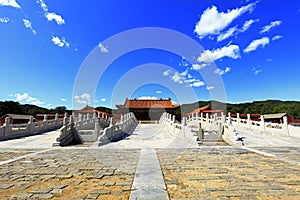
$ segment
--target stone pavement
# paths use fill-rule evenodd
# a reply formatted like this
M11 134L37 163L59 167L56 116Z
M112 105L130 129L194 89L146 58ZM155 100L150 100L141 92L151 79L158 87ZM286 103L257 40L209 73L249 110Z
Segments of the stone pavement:
M188 148L195 148L200 147L196 141L189 140L185 138L180 137L176 137L168 132L159 124L138 124L138 125L132 134L128 137L120 141L111 143L100 147L106 149L119 149L142 148L179 148L183 149Z
M52 143L56 141L56 139L59 135L60 134L59 130L54 130L56 131L52 131L41 134L15 139L4 141L0 141L0 148L26 148L24 149L33 148L50 148L52 147Z
M300 199L300 165L287 163L279 160L251 152L242 148L232 147L204 147L197 149L188 149L184 151L168 149L159 149L158 153L170 199L262 199ZM267 150L273 152L272 147ZM291 157L299 155L298 152Z
M161 191L160 197L167 194L164 198L157 199L287 199L300 199L300 165L288 163L277 159L252 152L242 148L224 146L226 147L207 147L184 149L153 149L148 160L146 155L141 161L141 149L91 149L82 147L78 148L52 148L47 151L39 149L0 149L1 158L8 159L23 156L22 159L0 165L0 199L128 199L141 191L145 200L149 198L143 194L152 195L151 191ZM284 151L280 151L282 157L287 156L291 159L298 158L300 149L284 147ZM156 154L163 176L159 177L156 165L151 164L155 158ZM274 153L279 152L277 148L266 148L262 150ZM152 177L142 176L143 170L147 170ZM158 177L159 181L152 180L153 177Z
M32 138L26 138L22 141L30 141L37 146L25 142L11 141L0 142L0 199L108 199L244 199L300 199L300 160L299 156L300 146L253 147L249 148L224 146L198 146L170 135L157 125L138 126L133 135L124 140L107 145L100 148L95 148L79 146L67 147L50 147L51 140L48 147L44 139L44 149ZM13 147L12 143L20 145ZM6 148L4 144L10 144Z
M132 184L139 156L140 150L100 150L82 148L74 149L54 149L18 160L14 162L0 165L0 199L98 199L128 199L129 197ZM17 152L24 153L24 149L11 149L11 151L1 149L1 157L15 156ZM37 152L41 150L34 150Z

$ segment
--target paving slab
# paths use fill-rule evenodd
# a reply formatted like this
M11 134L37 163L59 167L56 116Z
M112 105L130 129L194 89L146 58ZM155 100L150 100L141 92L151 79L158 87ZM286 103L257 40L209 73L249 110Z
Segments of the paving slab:
M199 149L186 149L181 152L170 149L159 149L157 150L165 181L170 199L236 199L300 199L300 191L299 187L300 179L300 166L295 163L286 162L282 160L243 149L235 147L206 147ZM223 173L216 173L218 171ZM195 159L190 159L192 157Z
M131 192L129 200L145 200L154 199L161 200L165 200L169 199L168 193L164 190L160 189L162 190L135 190Z
M130 195L130 199L145 199L146 197L149 199L169 199L164 180L161 170L159 161L157 155L156 150L152 148L146 148L141 150L140 156L134 179L133 184L131 188L132 191Z

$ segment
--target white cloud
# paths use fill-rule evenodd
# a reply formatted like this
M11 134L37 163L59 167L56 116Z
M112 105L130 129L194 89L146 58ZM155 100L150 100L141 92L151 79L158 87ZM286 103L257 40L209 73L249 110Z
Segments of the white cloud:
M185 78L178 73L177 72L170 78L176 83L182 84L184 82Z
M231 58L236 59L240 57L240 51L239 46L235 45L228 45L221 48L215 50L209 51L211 50L207 50L200 55L197 59L197 61L201 63L201 62L208 63L209 63L222 58L224 57L228 57Z
M225 73L227 73L231 71L231 68L230 67L226 67L225 69Z
M48 12L48 7L44 1L45 0L38 0L37 3L39 3L44 12L44 14L45 18L49 21L54 21L59 25L65 24L65 21L62 16L53 12Z
M14 95L16 99L15 100L20 102L24 102L36 105L40 105L45 104L45 103L34 97L31 97L28 93L25 93L21 94L16 94Z
M52 107L52 104L47 104L47 107L50 108Z
M233 22L234 18L235 19L246 12L250 11L251 12L254 8L256 3L252 3L252 4L231 10L228 10L226 13L222 12L218 12L217 7L215 6L210 7L212 8L208 8L204 11L196 25L195 28L194 32L201 38L211 34L215 35L218 34Z
M100 101L102 102L106 102L106 98L101 98Z
M90 103L91 105L91 95L87 93L83 93L80 95L74 96L74 99L76 103L89 105Z
M225 74L230 72L231 68L230 67L226 67L225 70L223 70L218 68L213 72L216 74L220 75L221 76Z
M192 78L184 80L185 83L192 83L198 81L197 79Z
M284 36L277 35L273 37L272 40L273 41L277 40L282 38Z
M229 29L225 32L221 34L217 37L217 41L219 42L224 40L234 35L235 31L236 33L238 29L236 28L238 27L233 27Z
M10 19L6 17L2 17L1 19L0 17L0 22L3 23L7 23L11 20Z
M136 99L140 100L158 100L158 98L153 96L141 96Z
M249 20L244 23L242 28L240 29L236 27L238 26L233 27L229 29L225 32L220 34L217 38L218 43L219 42L229 38L240 33L242 33L246 31L250 28L252 24L260 20L257 19L257 20L250 19L252 20Z
M46 17L48 21L54 21L59 25L65 24L65 21L62 17L62 16L55 13L47 13L49 12L45 13L45 17Z
M0 6L10 6L18 9L22 7L15 1L17 0L0 0Z
M179 62L179 66L181 66L185 67L189 66L190 63L184 58L186 57L182 57L182 59L180 63Z
M32 24L31 21L30 21L27 19L23 19L24 26L32 31L33 34L36 35L36 31L32 28Z
M209 90L213 90L214 88L214 86L207 86L206 89Z
M62 102L66 102L68 100L64 98L61 98L61 99Z
M181 76L187 76L188 72L188 70L187 68L184 72L180 73Z
M200 81L195 81L197 82L193 82L193 83L189 85L192 87L198 87L203 86L206 84L204 82Z
M262 69L253 68L252 70L254 73L254 75L257 75L263 71Z
M56 45L59 47L65 47L63 46L69 47L70 45L70 43L66 41L64 37L60 38L56 36L52 36L52 37L51 41Z
M161 94L163 92L159 90L156 91L157 94Z
M108 53L109 52L108 48L103 45L104 44L99 43L98 46L101 52L104 53Z
M251 20L246 21L243 26L241 30L239 31L243 32L247 31L251 26L252 24L259 21L259 19L253 20L254 19L249 19Z
M244 48L244 52L247 53L253 51L254 51L260 46L264 47L265 45L269 44L270 41L268 37L264 37L260 39L257 39L251 42L246 48L245 50Z
M39 0L36 2L41 4L40 5L44 12L48 12L48 10L47 6L43 0Z
M278 20L276 21L271 22L269 25L264 26L260 32L260 34L267 32L268 32L273 28L280 25L280 24L283 22Z
M171 70L167 70L163 72L163 76L168 76L173 72Z
M197 70L195 71L200 70L206 67L208 65L205 63L201 63L203 64L193 64L191 68L193 70Z
M172 73L171 69L170 71L166 70L164 76L169 76L170 79L175 83L182 84L186 84L187 86L194 87L199 87L204 85L204 82L201 81L197 79L193 78L194 77L190 74L188 74L188 69L187 69L181 73L177 72L176 72L172 74ZM157 91L157 93L161 93L161 91Z

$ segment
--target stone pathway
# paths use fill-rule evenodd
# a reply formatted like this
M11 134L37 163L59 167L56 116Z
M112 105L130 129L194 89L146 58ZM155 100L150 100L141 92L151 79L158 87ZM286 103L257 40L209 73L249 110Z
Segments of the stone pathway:
M54 130L56 131L52 131L37 135L30 136L21 138L4 141L0 141L0 148L21 148L28 149L33 148L38 149L51 148L53 143L59 135L60 134L59 130Z
M152 199L167 200L169 199L168 194L166 190L166 187L160 166L156 151L155 149L142 149L140 155L138 164L135 175L134 181L131 190L130 200L145 200Z
M186 139L180 137L176 137L168 132L159 124L139 124L131 135L121 141L109 143L109 144L99 147L103 149L120 149L143 148L182 148L180 149L189 148L196 148L199 146L197 142Z
M234 127L238 133L239 138L240 137L245 137L244 143L246 147L285 147L283 146L292 147L299 147L300 145L300 137L282 136L284 135L274 134L263 134L258 132L254 132L240 127Z

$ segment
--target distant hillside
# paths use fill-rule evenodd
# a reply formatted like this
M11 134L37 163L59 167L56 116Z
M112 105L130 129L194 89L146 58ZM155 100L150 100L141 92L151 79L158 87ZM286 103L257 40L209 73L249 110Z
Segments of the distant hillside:
M0 117L5 115L6 114L26 114L30 115L41 114L52 114L57 113L62 114L66 112L71 113L72 111L67 110L65 106L61 106L57 107L54 109L49 109L41 107L34 105L27 104L21 105L20 103L12 101L3 101L5 102L0 101Z
M215 101L199 101L194 103L186 104L182 104L180 108L175 113L179 115L188 113L192 111L197 108L205 106L209 104L211 105L213 109L219 109L224 111L224 113L230 112L233 113L255 113L264 114L283 113L287 113L293 117L293 118L300 119L300 101L291 101L269 100L266 101L256 101L247 103L243 103L233 104L229 103L225 104L221 102ZM26 104L22 106L20 103L12 101L0 101L0 117L6 114L28 114L32 115L39 114L48 114L57 113L62 114L66 112L72 113L72 110L67 110L65 106L60 106L53 109L49 109L33 105ZM95 109L105 112L112 113L113 110L110 108L100 106Z
M109 114L112 114L112 109L110 108L105 107L101 106L97 107L95 109L100 111L105 112Z
M199 101L194 103L188 104L183 104L181 107L181 111L183 114L188 113L194 110L195 108L202 107L208 104L211 104L213 109L218 109L222 110L227 113L227 112L236 113L242 113L246 114L251 113L268 114L281 113L287 113L293 117L299 119L300 119L300 102L298 101L288 101L272 100L269 100L265 101L257 101L246 103L241 103L233 104L229 103L225 104L217 101Z
M243 113L254 113L267 114L282 113L286 113L290 115L295 118L299 119L300 117L300 102L298 101L288 101L272 100L269 100L265 101L255 101L251 103L230 104L227 104L227 111L233 113L238 113L236 112Z

